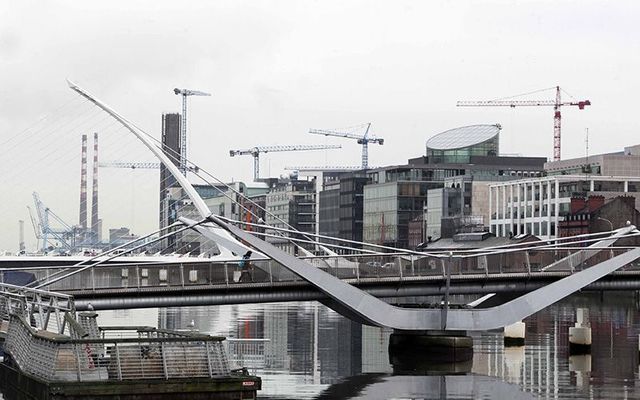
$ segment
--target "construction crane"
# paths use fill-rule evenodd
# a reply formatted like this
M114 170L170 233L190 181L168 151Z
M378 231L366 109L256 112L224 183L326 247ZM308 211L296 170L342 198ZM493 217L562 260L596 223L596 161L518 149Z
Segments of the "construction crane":
M69 250L72 250L74 246L73 240L75 235L75 229L66 223L41 201L37 192L32 193L38 221L37 224L31 213L31 209L28 207L35 233L37 239L41 240L41 249L43 252L47 251L48 244L51 238L56 240ZM62 227L58 228L52 227L50 223L50 217Z
M367 123L351 128L351 132L346 132L334 130L310 129L308 133L328 136L332 136L353 139L357 140L357 143L362 145L362 169L368 169L368 143L378 143L383 146L384 142L384 139L369 135L371 123ZM364 129L364 134L362 135L352 133L353 131L362 130Z
M139 169L159 169L162 164L155 162L135 162L115 161L110 162L101 162L97 165L102 168L116 168ZM188 166L187 171L196 173L199 172L199 168L194 166Z
M553 149L554 161L559 161L561 157L561 106L576 106L581 110L591 105L591 101L587 100L572 102L562 102L561 97L561 90L559 86L555 86L556 94L555 100L517 100L503 99L483 101L457 101L457 107L475 107L504 106L514 108L524 106L550 106L554 107L554 147ZM543 90L541 90L527 94L537 93Z
M154 162L127 162L115 161L113 162L100 162L98 167L105 168L119 168L140 169L160 169L160 163Z
M187 165L187 96L211 96L211 94L204 92L195 90L174 88L174 94L182 96L182 108L181 123L180 146L180 158L179 169L185 177L188 170Z
M231 157L239 155L251 155L254 159L254 181L259 180L259 157L260 153L277 152L300 151L320 150L327 149L338 149L342 147L339 145L275 145L273 146L257 146L249 149L241 150L230 150L230 155Z

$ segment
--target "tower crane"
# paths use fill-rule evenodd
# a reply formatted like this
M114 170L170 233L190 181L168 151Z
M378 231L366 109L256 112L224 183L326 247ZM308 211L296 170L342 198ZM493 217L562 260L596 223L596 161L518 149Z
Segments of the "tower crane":
M115 161L109 162L101 162L97 165L102 168L117 168L140 169L159 169L161 164L156 162L137 162ZM197 167L188 166L187 169L188 171L197 173L200 169Z
M324 149L337 149L342 147L339 145L274 145L272 146L258 146L243 150L230 150L230 155L231 157L239 155L251 155L254 159L254 179L256 182L259 178L259 153L275 152L296 151L322 150Z
M355 134L351 132L346 132L334 130L314 129L310 129L308 133L315 134L353 139L357 140L357 143L362 145L362 169L368 169L368 143L378 143L383 146L384 142L384 139L369 135L371 123L366 123L352 128L352 130L359 130L364 129L364 135Z
M524 106L550 106L554 107L554 147L553 149L554 161L559 161L561 157L561 106L576 106L581 110L591 105L591 101L587 100L572 102L563 102L561 99L561 90L559 86L555 86L556 94L555 100L516 100L504 99L481 101L457 101L457 107L466 107L473 106L477 107L500 106L504 106L514 108Z
M180 145L180 158L179 169L185 177L188 170L187 165L187 96L210 96L212 94L195 90L174 88L174 94L182 96L182 109L181 122Z
M100 162L98 166L102 168L120 168L141 169L160 169L160 163L154 162L135 162L115 161L110 162Z

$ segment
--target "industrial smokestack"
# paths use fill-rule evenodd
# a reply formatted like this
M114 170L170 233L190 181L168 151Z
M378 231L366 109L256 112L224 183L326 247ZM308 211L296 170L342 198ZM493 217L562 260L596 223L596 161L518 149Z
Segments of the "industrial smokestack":
M80 200L79 224L82 229L87 229L87 135L82 135L82 150L81 173Z
M19 252L23 252L25 250L24 233L24 222L23 220L19 220Z
M98 207L98 134L94 133L93 165L92 188L92 203L91 226L91 230L95 235L97 243L101 241L101 226L99 222Z

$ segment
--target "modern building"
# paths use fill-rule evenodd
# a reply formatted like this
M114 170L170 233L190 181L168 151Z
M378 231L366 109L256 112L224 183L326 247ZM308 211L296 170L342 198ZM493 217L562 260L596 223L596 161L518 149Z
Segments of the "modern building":
M638 192L640 188L640 177L581 175L554 175L545 177L525 179L494 184L490 186L489 208L491 217L490 224L491 231L498 236L508 236L528 233L545 238L552 238L557 236L556 229L560 223L570 211L571 197L587 197L595 195L601 195L606 199L616 197L624 194L633 195L638 203Z
M363 219L364 187L371 179L363 172L352 172L341 174L335 179L325 182L323 190L319 193L320 199L319 203L320 209L320 224L319 226L320 234L358 242L362 242L363 238ZM362 247L356 244L346 244L350 247Z
M139 238L139 236L131 233L129 228L121 227L122 228L109 229L109 247L114 248L123 245Z
M499 125L472 125L445 131L429 139L426 144L426 156L410 159L407 165L379 168L367 172L372 181L364 189L364 240L402 247L408 247L408 222L423 214L423 240L441 238L442 218L476 215L489 222L489 207L488 203L489 185L494 182L543 175L546 158L499 156ZM402 195L400 190L387 188L402 182L421 182L421 187L412 195ZM406 197L399 202L398 196ZM386 202L384 206L376 204ZM385 206L387 211L381 211Z
M303 232L315 234L316 230L316 197L315 180L284 179L276 185L273 186L266 196L266 221L268 225L280 228L293 229ZM282 238L269 237L265 239L278 248L291 254L298 254L298 247L286 238L291 235L282 234ZM309 250L313 250L314 245L300 245ZM277 235L276 231L266 230L268 234ZM296 235L296 237L305 239L302 235Z
M549 176L524 179L490 185L489 205L490 211L490 230L498 236L507 236L528 233L545 238L557 237L557 227L571 211L570 205L572 197L602 196L606 200L622 195L629 195L635 198L636 208L640 208L640 144L626 148L621 152L550 162L544 165Z
M180 200L183 196L182 189L177 185L177 181L165 166L161 164L160 169L159 213L159 227L163 228L168 226L175 222L177 218L177 212L180 206ZM164 153L176 166L180 166L180 135L181 117L179 113L164 113L162 116L162 148ZM167 238L163 247L170 252L175 250L176 237L172 236Z
M264 218L264 212L259 212L257 217L247 210L258 210L264 206L264 202L255 204L249 200L256 197L265 196L269 189L267 184L259 182L244 183L239 181L230 183L212 186L208 185L194 185L194 187L212 213L236 221L257 223L260 217ZM176 252L181 253L202 254L200 253L217 254L219 250L213 241L204 238L199 234L193 231L185 231L176 245ZM183 200L178 215L194 220L199 220L201 217L193 205Z
M461 127L445 131L430 138L426 143L426 155L430 162L436 164L463 164L470 163L473 156L499 156L499 135L501 128L500 124L490 125L482 124L484 125L474 125Z

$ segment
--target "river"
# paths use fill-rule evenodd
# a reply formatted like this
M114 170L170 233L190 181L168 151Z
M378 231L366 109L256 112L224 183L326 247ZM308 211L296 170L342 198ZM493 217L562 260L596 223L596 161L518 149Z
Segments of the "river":
M387 348L391 330L359 325L315 302L281 303L101 311L98 321L100 325L144 325L172 329L196 329L201 332L228 337L229 358L235 366L243 366L263 379L263 388L259 393L259 399L583 399L625 399L640 398L638 341L640 329L637 298L631 292L610 292L602 294L576 294L526 319L526 346L505 348L501 332L474 333L474 356L472 362L454 365L420 365L416 368L391 365ZM579 307L588 307L594 343L590 355L570 356L568 349L568 329L575 321L575 310ZM416 360L422 360L421 354L416 354Z

